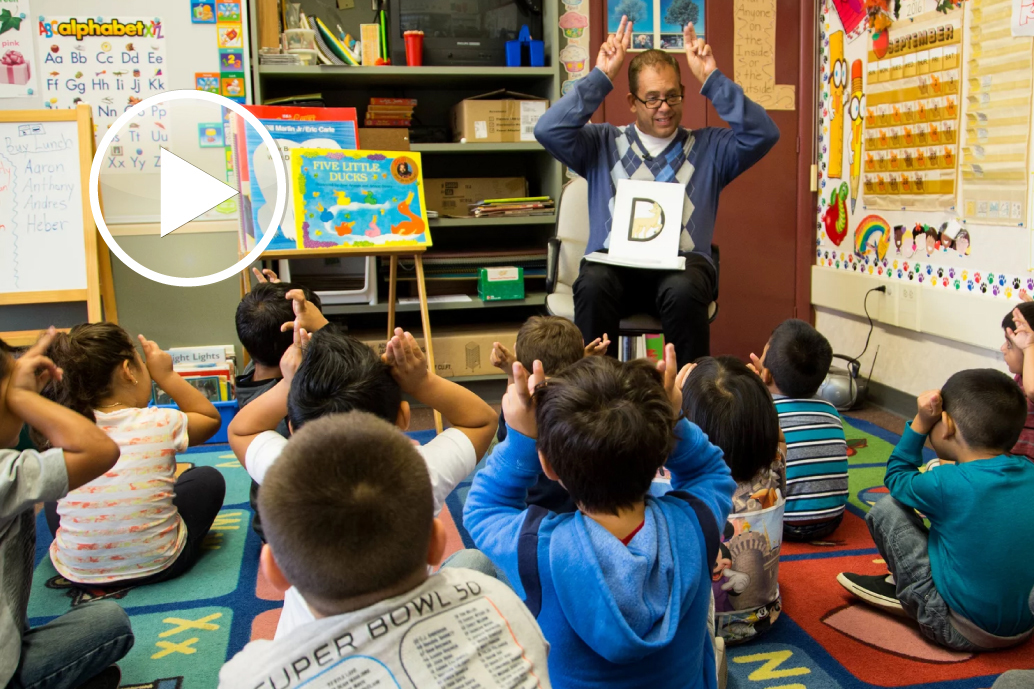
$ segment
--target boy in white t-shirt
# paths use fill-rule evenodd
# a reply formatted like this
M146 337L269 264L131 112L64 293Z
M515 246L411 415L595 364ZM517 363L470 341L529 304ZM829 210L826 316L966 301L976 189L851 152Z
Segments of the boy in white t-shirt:
M428 567L441 560L446 538L443 525L434 515L437 507L426 464L413 444L390 424L367 413L353 412L319 418L293 434L281 457L264 476L259 502L268 542L262 549L260 565L267 580L280 591L295 586L312 619L276 640L251 642L219 671L219 689L255 689L306 685L312 688L377 686L413 689L445 685L470 689L550 688L547 667L548 646L530 612L504 583L475 571L450 568L429 576Z
M469 474L487 450L496 431L497 417L492 407L470 391L428 371L427 361L412 335L399 329L388 342L383 359L356 338L337 332L333 327L323 328L310 336L299 326L295 344L285 354L280 366L285 379L239 411L228 429L229 444L254 481L262 485L266 473L277 461L289 441L273 430L286 413L293 434L306 423L329 414L356 410L370 413L404 430L409 426L410 407L402 398L403 393L440 412L451 427L425 445L415 448L424 459L431 480L435 517L441 510L448 495ZM314 618L299 593L294 587L285 593L285 602L276 633L277 639Z

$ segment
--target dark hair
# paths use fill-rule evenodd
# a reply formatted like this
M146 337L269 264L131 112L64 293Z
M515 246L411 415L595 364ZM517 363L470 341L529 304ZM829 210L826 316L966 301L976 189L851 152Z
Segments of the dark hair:
M1028 324L1034 324L1034 302L1022 302L1017 305L1011 307L1002 320L1002 329L1016 329L1016 324L1013 315L1013 309L1019 309L1022 316L1027 320Z
M763 365L771 372L776 386L782 394L792 398L810 398L814 396L828 373L832 360L832 349L827 339L808 323L797 319L789 319L781 324L773 331Z
M639 75L644 68L657 68L664 65L671 67L675 72L681 85L681 73L679 64L673 54L655 49L651 49L642 52L635 56L629 63L628 72L629 88L631 93L638 95Z
M516 340L516 355L527 371L531 372L534 360L540 360L546 375L555 376L568 366L584 358L584 344L581 332L573 322L565 318L554 316L533 316L524 323L518 332Z
M425 462L409 439L388 423L360 411L318 418L293 435L279 459L266 473L259 496L259 509L266 539L284 576L314 605L326 604L390 588L425 566L434 515L432 488Z
M137 353L132 339L122 327L109 322L79 324L72 327L69 333L57 332L46 353L63 371L62 381L50 381L41 392L44 396L92 420L96 420L93 410L98 402L112 393L114 372L126 361L137 367Z
M992 369L968 369L951 376L940 391L944 411L948 413L955 423L962 438L971 449L999 452L1010 452L1018 440L1026 419L1028 406L1023 392L1013 379L1000 371Z
M393 378L388 367L371 348L354 337L339 332L331 325L314 333L292 382L288 398L288 417L295 432L311 420L331 414L356 410L370 413L392 424L396 421L402 398L400 388Z
M255 362L267 366L278 367L280 359L293 342L293 332L280 332L282 324L295 319L291 300L286 299L286 293L293 289L301 289L309 301L321 309L320 297L306 287L288 282L272 283L263 282L259 284L239 302L235 317L236 330L239 340Z
M747 482L775 460L778 446L779 430L778 418L771 395L759 377L737 358L729 356L701 358L683 385L683 410L687 419L700 427L712 443L722 449L724 458L737 482Z
M576 504L586 511L616 514L620 508L628 507L643 499L657 471L664 463L675 442L673 411L664 389L661 375L651 363L643 360L622 363L608 357L587 357L571 365L557 376L549 379L536 391L538 436L538 448L549 462Z

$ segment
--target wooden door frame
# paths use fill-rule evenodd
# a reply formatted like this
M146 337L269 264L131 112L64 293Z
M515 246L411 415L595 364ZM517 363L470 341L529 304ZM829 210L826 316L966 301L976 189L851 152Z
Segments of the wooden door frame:
M800 47L797 99L798 124L797 129L798 168L797 173L797 221L794 305L795 316L814 325L814 310L811 304L811 268L815 261L817 202L817 192L811 191L811 168L816 161L815 154L817 136L816 123L816 85L819 66L816 46L818 7L819 0L803 0L801 4L799 29Z

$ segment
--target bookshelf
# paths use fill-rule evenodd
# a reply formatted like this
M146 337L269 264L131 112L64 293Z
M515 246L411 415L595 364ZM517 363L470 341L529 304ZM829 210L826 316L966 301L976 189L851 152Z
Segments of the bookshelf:
M563 168L536 142L506 143L456 143L442 136L423 142L417 133L422 126L448 135L450 107L465 98L503 88L556 101L560 97L561 71L558 53L561 46L558 25L560 2L543 2L543 25L547 67L426 67L390 66L377 67L260 65L258 59L257 0L248 0L250 7L253 91L256 104L273 98L320 93L328 107L356 107L361 124L370 97L402 97L418 99L410 150L422 153L425 179L475 177L526 177L530 195L548 195L558 202L563 180ZM555 215L542 216L490 218L443 218L430 220L434 244L424 255L425 266L433 265L436 255L470 251L475 266L477 252L510 251L543 251L553 233ZM544 277L525 278L525 300L484 302L476 297L476 279L435 278L429 272L427 282L430 295L465 293L473 296L470 302L430 302L429 309L435 312L434 329L444 326L496 328L502 323L521 324L528 316L544 311ZM346 320L350 329L362 330L377 327L388 307L386 303L326 305L327 315ZM396 310L402 327L418 327L418 305L401 303ZM303 1L303 10L323 13L326 3ZM386 297L385 269L378 270L381 300ZM406 279L400 274L399 293L406 297Z

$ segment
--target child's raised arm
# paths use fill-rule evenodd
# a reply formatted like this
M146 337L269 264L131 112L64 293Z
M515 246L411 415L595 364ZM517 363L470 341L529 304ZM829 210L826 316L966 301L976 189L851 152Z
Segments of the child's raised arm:
M1012 316L1015 324L1015 330L1007 329L1007 337L1011 338L1014 344L1022 350L1023 354L1022 386L1027 399L1034 401L1034 332L1019 308L1013 310Z
M273 387L239 410L228 428L228 443L241 464L247 469L246 460L248 448L258 435L267 431L273 431L287 415L288 397L292 381L304 355L303 350L311 337L304 329L296 328L294 342L285 352L280 361L280 368L284 377Z
M395 334L387 343L384 360L391 368L393 376L404 393L410 394L418 401L440 412L450 425L465 434L473 445L477 459L485 454L496 432L498 421L497 413L476 394L457 384L429 372L426 358L411 334L396 327Z
M187 432L190 446L200 445L213 436L221 427L221 417L218 411L205 395L188 383L174 371L171 356L165 352L153 341L147 339L142 335L138 335L146 358L146 365L152 379L176 404L180 411L184 412L188 418Z
M120 454L119 446L93 422L82 415L44 398L38 394L38 389L51 377L60 380L62 371L44 354L56 331L52 329L14 364L9 377L3 381L6 386L6 415L13 415L37 429L50 443L52 447L62 449L68 477L69 490L73 490L103 474L114 466ZM3 405L0 403L0 413L4 413Z
M513 384L514 380L513 375L513 365L517 360L514 353L499 342L494 342L490 357L490 362L493 366L502 369L507 376L508 385Z

